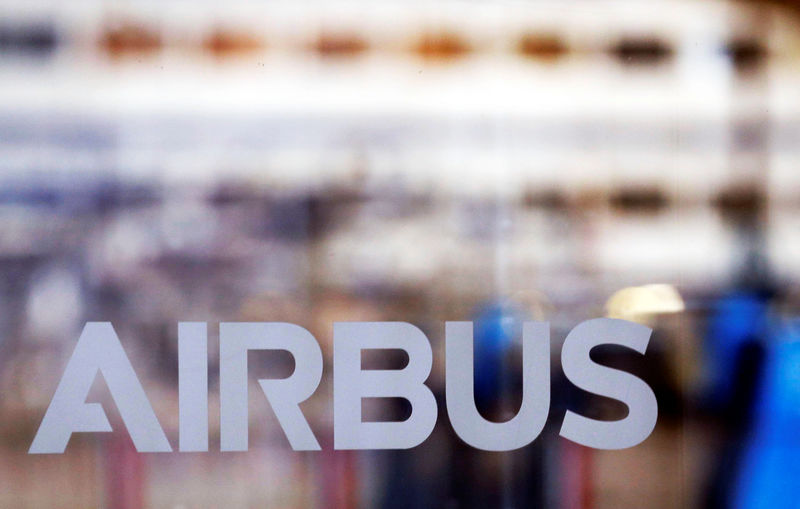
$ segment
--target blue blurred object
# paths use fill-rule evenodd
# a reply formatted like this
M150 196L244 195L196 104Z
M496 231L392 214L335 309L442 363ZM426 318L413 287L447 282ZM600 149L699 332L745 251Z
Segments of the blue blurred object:
M735 389L738 358L744 346L749 342L756 341L764 335L767 329L768 298L758 292L747 292L741 291L724 296L715 305L711 319L705 352L706 358L704 364L708 378L708 396L712 407L719 408L729 405Z
M794 508L800 507L800 332L800 320L792 326L787 327L781 331L767 353L763 380L755 408L755 425L753 434L747 444L739 474L733 507L741 509L767 508L771 509Z
M504 390L504 377L505 357L514 344L514 340L521 338L522 312L506 300L488 302L479 307L475 314L474 325L474 339L475 399L478 406L486 408L499 400Z

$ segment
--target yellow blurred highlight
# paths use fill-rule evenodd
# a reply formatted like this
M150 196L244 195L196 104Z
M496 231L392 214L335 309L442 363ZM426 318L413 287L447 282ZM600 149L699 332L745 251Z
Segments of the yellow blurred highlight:
M650 317L655 315L682 312L685 308L684 301L675 287L668 284L648 284L648 285L629 287L621 289L613 294L606 303L606 316L613 318L617 318L635 321L645 321Z

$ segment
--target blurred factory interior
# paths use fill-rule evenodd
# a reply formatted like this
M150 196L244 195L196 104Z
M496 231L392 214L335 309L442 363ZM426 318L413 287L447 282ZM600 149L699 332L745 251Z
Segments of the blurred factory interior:
M795 2L740 2L709 0L354 1L1 0L0 16L0 507L214 508L307 507L792 508L800 495L800 329L800 174L800 6ZM442 399L444 321L476 321L476 399L485 416L501 416L499 401L518 402L519 322L532 319L550 321L553 361L551 417L542 436L523 450L501 454L471 450L454 435L440 400L440 422L426 443L409 451L332 451L331 330L334 321L401 320L418 325L432 341L435 363L428 385ZM114 433L74 435L64 456L28 456L28 448L85 321L112 321L170 441L177 441L177 322L209 322L212 450L207 454L138 455L113 410ZM319 453L293 452L259 390L251 390L250 451L219 453L217 325L219 321L286 321L304 326L320 341L327 364L321 387L302 408L324 449ZM623 451L592 451L557 436L566 407L609 420L625 416L625 405L581 392L565 379L557 362L564 336L577 323L600 315L643 322L655 330L645 357L614 349L598 351L597 360L637 373L655 389L659 404L658 428L643 444ZM284 355L251 356L251 379L286 377L293 368ZM402 419L408 409L396 401L372 401L364 410L373 419ZM101 381L96 382L96 401L109 401Z

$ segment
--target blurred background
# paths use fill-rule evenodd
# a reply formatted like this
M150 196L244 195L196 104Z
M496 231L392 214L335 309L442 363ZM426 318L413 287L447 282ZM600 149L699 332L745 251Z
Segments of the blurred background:
M419 508L756 508L797 507L800 479L800 272L800 11L799 3L696 0L367 1L2 0L0 15L0 507L218 508ZM27 451L85 321L112 321L173 447L177 447L177 321L209 321L210 453L137 454L100 377L89 399L104 402L114 433L74 434L64 455L28 456ZM418 325L432 342L435 362L428 384L439 399L439 424L425 444L408 451L332 451L331 327L333 321L400 320ZM293 452L255 380L289 376L294 362L286 354L250 354L250 451L219 453L218 338L219 321L287 321L307 327L322 345L326 368L319 390L301 406L324 451ZM654 328L646 355L607 346L593 352L594 360L635 373L653 387L659 403L659 423L649 439L632 449L602 452L574 444L557 436L566 409L609 421L627 415L622 403L579 391L565 379L558 360L565 335L581 321L600 316L626 318ZM476 402L485 417L502 421L517 412L520 396L520 323L532 319L551 322L552 398L549 422L536 442L514 453L481 453L458 440L444 408L444 321L475 320ZM365 400L365 420L401 420L410 412L403 400ZM364 368L401 368L405 360L375 351L364 358Z

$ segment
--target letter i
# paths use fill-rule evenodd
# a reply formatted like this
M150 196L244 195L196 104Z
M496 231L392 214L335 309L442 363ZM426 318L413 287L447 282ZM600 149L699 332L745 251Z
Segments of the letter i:
M203 452L208 451L208 368L207 345L207 324L203 322L179 322L178 327L179 398L179 450L183 452Z

